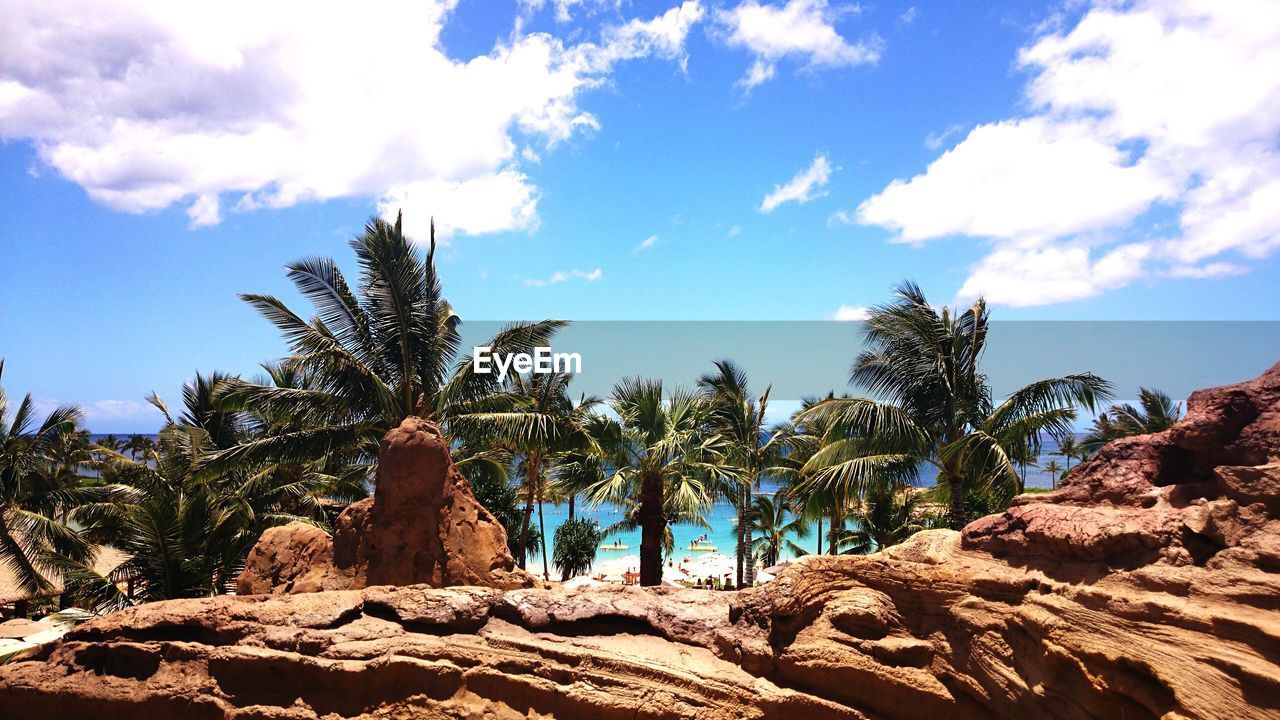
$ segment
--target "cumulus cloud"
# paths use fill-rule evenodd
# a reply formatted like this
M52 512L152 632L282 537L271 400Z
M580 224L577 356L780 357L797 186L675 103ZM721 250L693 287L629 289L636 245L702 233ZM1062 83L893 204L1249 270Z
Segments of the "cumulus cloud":
M811 165L783 185L775 185L773 190L764 197L759 209L762 213L770 213L779 206L788 202L804 204L827 193L820 189L828 183L833 169L826 156L819 154Z
M785 5L777 6L747 0L734 8L716 11L715 19L720 37L728 46L746 49L753 55L754 61L740 82L748 90L774 77L777 64L784 59L792 59L811 69L847 67L878 62L881 41L875 35L859 41L849 42L835 29L835 22L843 15L858 14L857 5L833 8L824 0L789 0Z
M869 316L869 308L864 305L841 305L836 311L829 316L829 319L839 321L861 321L866 320Z
M129 213L185 206L193 228L220 222L225 208L241 211L343 197L370 198L389 216L401 205L415 225L434 213L442 236L536 228L538 187L519 167L537 156L530 143L546 150L600 123L579 105L582 94L607 82L616 63L651 56L684 64L684 38L705 11L692 0L648 20L636 19L604 29L597 40L569 44L548 34L515 34L486 54L470 58L449 57L439 38L455 1L377 0L359 5L292 2L169 3L162 0L19 0L6 3L0 59L0 139L32 141L42 162L83 187L94 201Z
M633 253L638 253L651 248L660 242L659 236L655 234L649 236L638 244L633 249Z
M558 271L545 279L529 278L524 281L525 287L543 287L562 283L572 279L579 279L588 282L594 282L603 279L602 269L598 267L590 271L583 271L576 269L565 271Z
M1280 6L1261 0L1220 3L1146 0L1124 6L1098 1L1074 27L1050 30L1021 51L1017 62L1033 74L1025 91L1029 114L978 126L914 178L896 180L857 207L857 222L891 229L899 241L920 243L950 236L979 237L990 244L990 253L972 267L957 299L983 294L1002 304L1035 305L1090 297L1148 276L1211 277L1234 273L1280 246ZM1173 217L1174 228L1156 226L1152 217Z

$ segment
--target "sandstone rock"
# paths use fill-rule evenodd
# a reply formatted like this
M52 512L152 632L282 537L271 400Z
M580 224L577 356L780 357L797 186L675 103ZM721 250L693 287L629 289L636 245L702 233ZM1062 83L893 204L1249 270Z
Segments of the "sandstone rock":
M533 586L537 581L515 568L502 525L477 501L451 459L447 441L434 423L412 416L385 436L380 449L375 496L349 505L337 519L334 536L295 523L266 531L252 550L237 584L239 594L280 594L381 585L480 586L512 589Z
M332 566L333 542L328 533L315 526L300 522L294 522L266 530L250 552L243 571L237 580L237 594L277 594L338 589L350 586L350 579L339 575Z

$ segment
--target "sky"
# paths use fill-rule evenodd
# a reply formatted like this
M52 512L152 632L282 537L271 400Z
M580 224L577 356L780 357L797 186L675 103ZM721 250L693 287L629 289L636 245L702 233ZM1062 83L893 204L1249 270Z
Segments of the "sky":
M195 370L245 373L286 351L280 337L236 295L265 291L306 312L284 276L284 263L306 256L331 256L354 275L348 241L370 216L404 214L407 233L424 241L433 216L442 242L438 259L447 295L465 320L856 320L908 278L939 304L968 303L981 294L1001 320L1280 320L1280 5L1274 2L907 2L558 0L334 3L0 0L0 352L8 394L32 393L44 405L79 403L95 432L148 431L159 421L142 399L152 389L173 400Z

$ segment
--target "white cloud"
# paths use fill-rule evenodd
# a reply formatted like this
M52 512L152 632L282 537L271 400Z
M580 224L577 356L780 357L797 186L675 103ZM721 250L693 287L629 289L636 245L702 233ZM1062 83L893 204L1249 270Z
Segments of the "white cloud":
M830 7L825 0L790 0L783 6L761 4L755 0L747 0L734 8L717 11L715 18L723 41L729 45L746 49L754 55L754 61L740 82L749 90L775 76L777 63L785 58L801 61L809 69L847 67L878 62L880 54L880 40L873 36L861 41L849 42L839 34L834 25L841 15L856 14L859 10L856 4L839 9Z
M1223 3L1144 0L1125 6L1098 1L1073 28L1054 25L1019 54L1019 64L1035 73L1025 91L1031 114L979 126L911 180L896 180L857 207L858 222L892 229L899 241L918 242L962 234L991 242L990 254L973 267L960 292L961 298L983 292L994 302L1022 305L1051 303L1093 296L1146 276L1206 277L1235 272L1280 246L1280 5L1262 0ZM1174 219L1173 229L1155 225L1153 217Z
M730 237L735 237L741 234L742 230L741 226L736 224L729 228L727 235Z
M902 13L898 16L898 22L902 24L911 24L918 16L918 10L914 5L909 7Z
M839 321L861 321L866 320L869 316L869 307L862 305L841 305L833 314L829 316L829 319Z
M793 202L803 204L826 194L821 188L827 184L833 169L826 156L821 154L816 156L812 164L783 185L775 185L773 191L764 196L759 210L767 214L786 202Z
M163 422L163 416L158 409L145 401L107 399L78 404L83 414L85 426L91 429L96 425L106 422L138 420L158 423ZM34 400L34 409L39 422L57 407L68 404L54 399L38 398Z
M582 94L607 82L617 62L652 56L684 63L683 41L704 10L693 0L649 20L634 20L603 30L599 41L570 44L544 33L516 34L487 54L471 58L450 58L439 39L455 1L378 0L360 5L290 2L169 3L162 0L20 0L7 3L0 55L0 139L33 141L41 161L83 187L95 202L133 213L183 205L195 227L219 222L223 205L241 211L343 197L374 199L386 214L405 201L409 217L435 216L443 236L536 228L537 187L519 168L519 147L535 143L547 149L600 123L578 105Z
M924 141L924 146L928 149L938 151L949 139L963 131L963 126L958 124L952 124L939 133L930 132L926 137Z
M633 248L633 253L638 253L647 250L660 242L659 235L653 234L645 239Z
M543 287L562 283L572 279L578 279L590 282L594 282L603 279L602 269L598 267L590 271L583 271L576 269L565 271L558 271L545 279L528 278L524 280L524 286L529 287Z
M966 304L982 294L989 303L1016 307L1056 303L1091 298L1106 290L1124 286L1143 275L1142 263L1151 255L1152 245L1145 243L1131 243L1118 246L1096 260L1091 260L1091 249L1083 246L1067 247L1054 245L1038 248L1005 247L995 250L975 266L957 294L957 304Z
M571 22L573 18L572 13L577 9L583 10L586 14L591 15L606 9L621 10L621 0L551 0L550 4L554 7L556 21L562 23ZM524 7L527 14L533 14L549 4L547 0L520 0L520 5Z

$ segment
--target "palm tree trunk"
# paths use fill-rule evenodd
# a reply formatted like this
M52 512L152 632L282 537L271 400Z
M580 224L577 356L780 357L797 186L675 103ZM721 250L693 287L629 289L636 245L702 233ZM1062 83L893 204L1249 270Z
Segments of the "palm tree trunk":
M838 543L840 530L843 529L843 521L838 510L833 510L829 528L828 543L828 549L830 554L835 555L839 554Z
M951 476L948 480L950 491L950 522L952 530L962 530L966 522L966 514L963 479L958 476Z
M540 534L543 539L541 546L542 561L544 568L544 579L549 581L549 571L547 557L547 545L544 520L543 515L543 500L541 496L541 492L539 492L538 503L538 511Z
M740 488L737 499L737 531L736 554L736 583L739 588L743 586L744 576L744 560L746 552L746 533L749 532L746 506L747 488Z
M665 517L663 513L663 481L660 473L645 473L641 479L639 519L641 525L642 537L640 551L640 585L645 586L655 586L661 584L662 572L662 543L665 526Z
M575 508L576 494L571 493L568 498L568 520L572 521L575 516Z
M522 519L521 532L520 555L518 559L518 566L522 569L527 569L527 557L530 539L529 535L535 497L535 480L537 473L537 457L535 453L530 453L526 461L526 500ZM542 541L545 545L545 537Z
M752 490L750 485L744 488L744 511L745 524L743 558L745 569L743 573L743 582L739 583L738 587L753 587L755 579L755 563L751 553L752 539L752 528L754 519L752 503Z
M817 519L817 548L816 555L823 555L823 541L822 518L820 514Z

